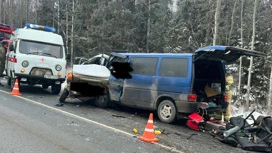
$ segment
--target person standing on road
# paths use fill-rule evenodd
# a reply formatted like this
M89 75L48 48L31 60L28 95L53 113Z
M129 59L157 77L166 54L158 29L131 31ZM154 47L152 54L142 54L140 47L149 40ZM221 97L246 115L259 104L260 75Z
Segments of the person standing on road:
M231 110L232 96L232 89L231 91L230 86L234 83L233 78L233 76L231 74L227 73L226 78L226 94L227 98L228 106L226 110L226 112L224 116L224 120L228 122L231 114Z
M217 112L216 114L215 112L215 119L217 120L221 120L222 118L223 117L224 117L224 121L227 122L229 121L231 113L231 109L232 97L232 89L231 91L230 86L234 83L233 78L233 76L229 73L227 73L226 76L226 87L225 85L227 99L226 101L228 104L228 106L227 106L225 114Z

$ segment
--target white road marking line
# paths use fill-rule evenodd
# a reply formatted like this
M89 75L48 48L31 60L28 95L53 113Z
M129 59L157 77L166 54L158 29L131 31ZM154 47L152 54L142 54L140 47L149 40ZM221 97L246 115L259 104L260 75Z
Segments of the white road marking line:
M24 100L31 103L42 106L51 110L53 110L57 112L60 112L69 116L73 117L77 119L80 119L89 123L92 123L106 128L112 130L116 132L119 132L129 136L136 136L132 134L122 130L109 126L106 125L92 120L90 119L85 118L68 112L52 107L30 99L20 96L14 96L16 97ZM154 143L154 144L171 151L174 152L181 153L185 153L172 147L167 146L159 143ZM10 95L10 93L2 90L0 90L0 92L5 93L9 95Z

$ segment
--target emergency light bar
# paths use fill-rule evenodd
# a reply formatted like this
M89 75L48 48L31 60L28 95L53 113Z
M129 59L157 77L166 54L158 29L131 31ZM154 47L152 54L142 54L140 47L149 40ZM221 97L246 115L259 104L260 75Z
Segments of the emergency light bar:
M44 26L34 24L30 24L28 22L25 26L26 28L37 29L38 30L42 30L50 32L56 32L56 29L52 27Z
M12 34L13 28L13 26L11 25L4 24L0 24L0 31L6 33Z

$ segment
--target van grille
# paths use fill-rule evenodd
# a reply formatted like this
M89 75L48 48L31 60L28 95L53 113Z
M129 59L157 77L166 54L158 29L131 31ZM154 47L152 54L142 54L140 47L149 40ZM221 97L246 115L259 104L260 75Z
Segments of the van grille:
M33 68L30 73L30 75L42 76L47 75L52 75L53 74L51 69L37 68Z

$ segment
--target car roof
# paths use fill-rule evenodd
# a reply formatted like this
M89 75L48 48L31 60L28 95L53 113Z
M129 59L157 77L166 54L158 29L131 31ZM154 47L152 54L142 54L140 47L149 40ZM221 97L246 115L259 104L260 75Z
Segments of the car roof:
M161 57L174 57L181 56L185 57L187 56L191 56L195 53L118 53L125 56L138 56L149 57L153 56L154 58L154 56Z

